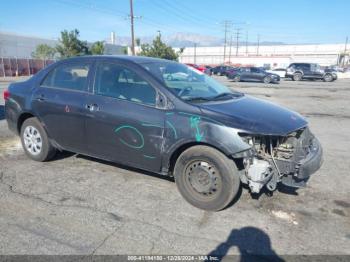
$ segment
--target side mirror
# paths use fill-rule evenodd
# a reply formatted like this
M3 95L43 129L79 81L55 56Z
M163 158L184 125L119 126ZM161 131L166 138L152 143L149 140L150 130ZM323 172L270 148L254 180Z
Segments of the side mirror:
M173 109L174 107L173 103L168 99L165 95L158 91L157 94L157 108L162 109Z

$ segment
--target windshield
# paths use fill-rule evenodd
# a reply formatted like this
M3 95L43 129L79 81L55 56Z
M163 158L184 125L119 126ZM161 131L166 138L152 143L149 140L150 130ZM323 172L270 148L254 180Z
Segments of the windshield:
M233 99L231 98L242 96L243 94L233 91L213 79L207 75L191 67L179 63L168 61L155 62L141 63L141 65L164 83L166 87L183 100L192 101L197 101L199 102L208 100L225 99Z

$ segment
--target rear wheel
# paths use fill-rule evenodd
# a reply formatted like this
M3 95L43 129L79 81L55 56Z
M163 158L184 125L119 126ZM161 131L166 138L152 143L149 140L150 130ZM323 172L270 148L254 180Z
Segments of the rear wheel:
M267 76L265 76L263 80L264 83L267 84L271 83L271 77Z
M56 150L51 144L49 140L46 132L42 126L38 119L33 117L33 118L26 119L22 125L20 135L23 148L27 156L36 161L40 161L41 162L49 160L56 154Z
M329 82L333 81L333 76L330 74L326 74L323 79L324 82Z
M230 159L216 149L206 146L194 146L183 152L179 157L175 165L174 174L177 187L181 194L189 203L198 208L213 211L217 211L226 207L234 198L237 194L240 186L240 180L236 166L233 160Z
M295 73L293 76L293 80L296 81L301 81L302 79L302 74L300 73Z

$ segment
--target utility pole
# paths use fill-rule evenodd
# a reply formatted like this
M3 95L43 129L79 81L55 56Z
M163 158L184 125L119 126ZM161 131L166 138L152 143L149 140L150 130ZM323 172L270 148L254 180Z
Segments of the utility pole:
M233 37L231 33L230 42L229 55L229 63L231 63L231 55L232 43Z
M237 28L236 31L236 57L238 56L239 44L240 35L240 31L242 30L241 28Z
M194 43L194 64L196 64L196 51L197 43Z
M232 21L228 20L226 20L222 22L222 24L224 28L224 52L223 61L225 64L226 54L227 39L227 35L232 25Z
M130 13L131 29L131 47L132 55L135 55L135 47L134 30L134 21L133 4L133 0L130 0Z
M257 39L257 56L259 56L260 41L260 34L258 34Z
M246 31L246 54L248 57L248 28Z
M1 64L3 76L4 79L6 77L5 72L5 67L3 58L1 55Z
M343 68L345 65L345 61L347 49L348 39L348 37L346 37L345 46L344 50L343 63Z

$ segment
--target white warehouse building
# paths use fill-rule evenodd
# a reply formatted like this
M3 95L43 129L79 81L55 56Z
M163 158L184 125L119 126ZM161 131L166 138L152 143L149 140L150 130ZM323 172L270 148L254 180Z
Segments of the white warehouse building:
M238 55L236 55L236 46L227 46L226 49L225 61L224 58L224 46L212 47L186 47L184 51L178 60L183 63L194 63L202 65L209 65L226 64L241 65L262 66L274 68L277 67L286 67L293 62L302 62L317 63L323 66L333 65L338 63L345 47L344 44L310 44L306 45L266 45L258 47L259 46L240 46L238 49ZM348 56L346 59L348 63Z

